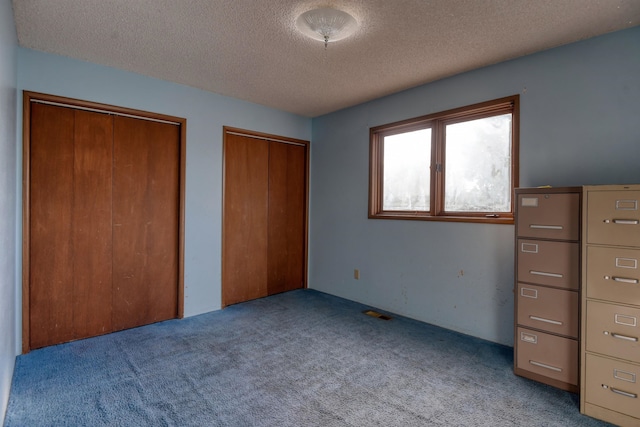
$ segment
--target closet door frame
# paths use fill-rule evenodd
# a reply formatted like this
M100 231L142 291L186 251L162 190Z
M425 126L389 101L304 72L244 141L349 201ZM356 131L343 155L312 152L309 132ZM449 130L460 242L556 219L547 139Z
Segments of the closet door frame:
M30 352L30 208L30 186L31 106L32 102L38 102L81 110L91 111L155 121L171 123L180 127L179 136L179 168L178 249L177 318L184 318L184 253L186 158L186 119L172 116L70 98L28 91L23 91L23 130L22 213L22 354Z
M303 245L303 280L302 289L308 288L308 264L309 200L310 142L303 140L248 130L226 126L223 126L223 185L222 200L223 204L222 209L222 246L224 246L225 208L225 190L226 186L224 181L226 174L224 148L227 142L227 135L231 134L264 140L267 142L273 142L303 146L305 149L305 182L304 186L305 196L304 234ZM222 308L226 307L225 296L225 284L223 283L225 275L225 258L224 248L222 248L221 273L221 302Z

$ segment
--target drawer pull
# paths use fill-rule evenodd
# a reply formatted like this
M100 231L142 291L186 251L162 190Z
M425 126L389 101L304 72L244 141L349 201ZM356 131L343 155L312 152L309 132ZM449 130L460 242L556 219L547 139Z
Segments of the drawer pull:
M638 284L639 282L639 280L637 279L620 277L616 276L613 276L612 279L613 280L617 282L627 283L634 284ZM608 278L608 276L605 276L605 278Z
M633 342L638 342L638 338L636 337L632 337L615 333L611 333L611 336L615 338Z
M563 276L562 274L545 272L530 270L529 272L530 274L544 276L558 278L562 278Z
M640 221L639 220L621 219L613 219L613 221L611 221L615 224L628 225L638 225ZM607 222L609 221L604 221Z
M557 225L543 225L535 224L531 224L528 226L532 229L537 229L556 230L562 230L563 228L563 226Z
M611 333L607 331L604 331L603 334L605 335L609 335L615 338L628 341L634 342L638 342L638 338L619 334L617 333Z
M534 320L552 324L556 325L560 325L564 324L562 322L548 319L539 317L537 316L530 315L529 318L532 320Z
M613 387L609 387L610 390L615 393L620 395L632 398L637 398L637 394L624 391Z
M562 372L562 369L554 366L549 365L535 361L531 360L529 360L529 363L535 366L540 367L558 372Z

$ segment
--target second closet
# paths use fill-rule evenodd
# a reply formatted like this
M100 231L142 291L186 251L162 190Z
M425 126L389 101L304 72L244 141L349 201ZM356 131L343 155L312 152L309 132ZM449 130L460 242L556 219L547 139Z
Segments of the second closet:
M306 286L307 222L308 142L289 138L258 133L224 127L224 186L222 272L222 302L224 306L304 287Z

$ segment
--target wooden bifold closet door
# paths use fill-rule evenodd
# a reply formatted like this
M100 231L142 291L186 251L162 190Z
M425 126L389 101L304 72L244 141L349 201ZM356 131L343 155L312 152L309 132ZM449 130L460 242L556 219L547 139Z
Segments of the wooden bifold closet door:
M31 349L111 331L111 236L111 179L112 135L111 118L106 115L38 104L33 104L31 112L31 170L30 279Z
M307 206L307 168L308 142L233 129L225 127L224 152L224 170L222 300L224 306L304 287L306 282Z
M181 144L180 129L177 125L35 102L30 102L29 118L28 163L26 232L27 262L25 293L26 305L24 350L70 341L178 317L181 310L178 297L181 283L179 276L181 199Z
M114 330L120 330L177 317L178 285L179 173L179 128L174 125L138 119L114 116L113 242L113 269L114 279L113 312Z
M269 169L267 259L268 270L267 281L267 292L270 295L304 287L306 227L306 147L298 145L269 141Z

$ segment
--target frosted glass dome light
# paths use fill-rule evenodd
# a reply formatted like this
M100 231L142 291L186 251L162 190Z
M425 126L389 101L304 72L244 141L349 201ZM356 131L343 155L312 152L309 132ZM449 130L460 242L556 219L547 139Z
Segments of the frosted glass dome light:
M300 32L309 37L324 42L326 48L329 42L334 42L346 38L355 32L358 24L354 17L347 13L339 10L326 7L328 8L322 8L310 10L300 15L296 21L296 26Z

